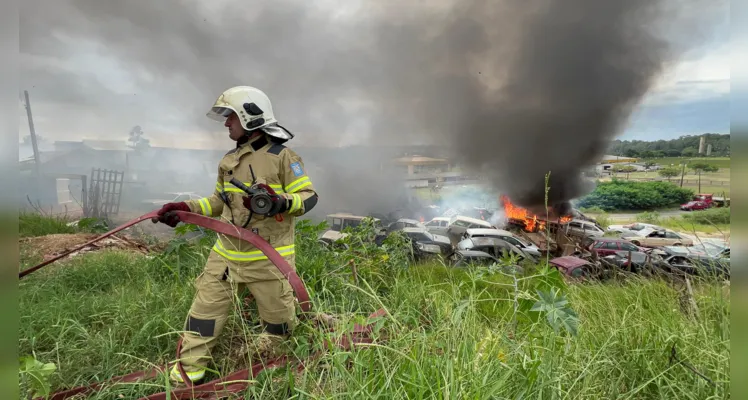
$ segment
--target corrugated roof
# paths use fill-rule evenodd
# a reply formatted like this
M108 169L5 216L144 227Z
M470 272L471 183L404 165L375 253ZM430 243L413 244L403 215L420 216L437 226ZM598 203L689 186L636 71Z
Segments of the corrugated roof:
M127 145L126 141L112 140L98 140L84 139L82 142L84 146L88 147L94 150L122 151L132 151L133 149Z

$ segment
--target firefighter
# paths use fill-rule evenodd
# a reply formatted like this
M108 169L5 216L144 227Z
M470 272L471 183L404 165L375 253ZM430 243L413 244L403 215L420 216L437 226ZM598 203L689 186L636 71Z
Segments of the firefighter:
M223 122L236 146L223 157L219 164L215 192L209 197L183 202L166 204L158 211L158 220L174 228L179 222L178 217L169 211L180 210L214 217L251 230L267 241L295 268L294 230L296 217L304 215L316 205L318 198L299 154L282 144L295 136L277 123L269 98L260 90L245 85L228 89L220 95L207 115L211 118ZM263 330L257 342L258 353L264 356L272 355L289 335L296 323L295 298L290 284L262 252L247 242L219 234L202 273L195 279L196 293L187 317L180 361L189 379L194 382L203 379L211 353L227 319L234 295L247 287L256 301ZM265 215L257 215L250 210L250 196L229 182L234 177L248 186L259 185L271 193L272 207ZM176 366L170 372L170 378L180 383L184 381Z

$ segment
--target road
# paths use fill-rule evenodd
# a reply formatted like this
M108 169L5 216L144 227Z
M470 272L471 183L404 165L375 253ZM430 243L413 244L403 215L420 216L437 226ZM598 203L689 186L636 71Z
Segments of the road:
M641 212L639 213L613 213L607 215L611 221L634 221ZM658 211L658 213L661 218L665 218L679 216L683 214L688 213L688 211L676 210L669 210L665 211Z

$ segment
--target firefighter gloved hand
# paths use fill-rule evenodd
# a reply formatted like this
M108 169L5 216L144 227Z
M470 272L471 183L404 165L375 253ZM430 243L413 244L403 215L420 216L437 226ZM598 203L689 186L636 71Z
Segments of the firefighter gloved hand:
M285 198L279 195L269 186L265 184L257 184L256 187L261 188L269 193L272 204L270 211L263 215L269 217L274 216L287 210L288 206ZM244 196L243 199L243 204L247 209L251 210L251 202L252 196Z
M168 203L163 206L157 213L158 217L156 219L152 219L152 223L161 222L173 228L176 227L180 221L179 217L172 211L181 211L190 212L189 206L184 202L179 202L175 203Z

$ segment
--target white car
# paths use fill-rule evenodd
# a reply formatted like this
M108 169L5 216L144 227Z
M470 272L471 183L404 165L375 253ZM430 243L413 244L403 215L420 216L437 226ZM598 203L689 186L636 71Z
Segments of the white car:
M446 231L446 235L458 238L462 236L468 229L481 228L495 228L487 221L475 218L457 215L451 218Z
M664 229L656 225L636 222L636 223L627 224L623 225L612 225L608 226L607 231L610 232L620 233L627 234L635 234L640 231L646 228L655 229Z
M540 249L535 245L528 242L508 231L499 229L479 228L467 229L461 238L463 239L482 237L493 237L501 239L517 247L534 256L539 257L541 256Z
M601 237L606 233L598 225L593 222L589 221L581 220L573 220L569 222L561 225L564 233L568 235L573 235L583 237Z
M451 218L447 217L437 217L424 224L431 234L446 235L449 222Z

